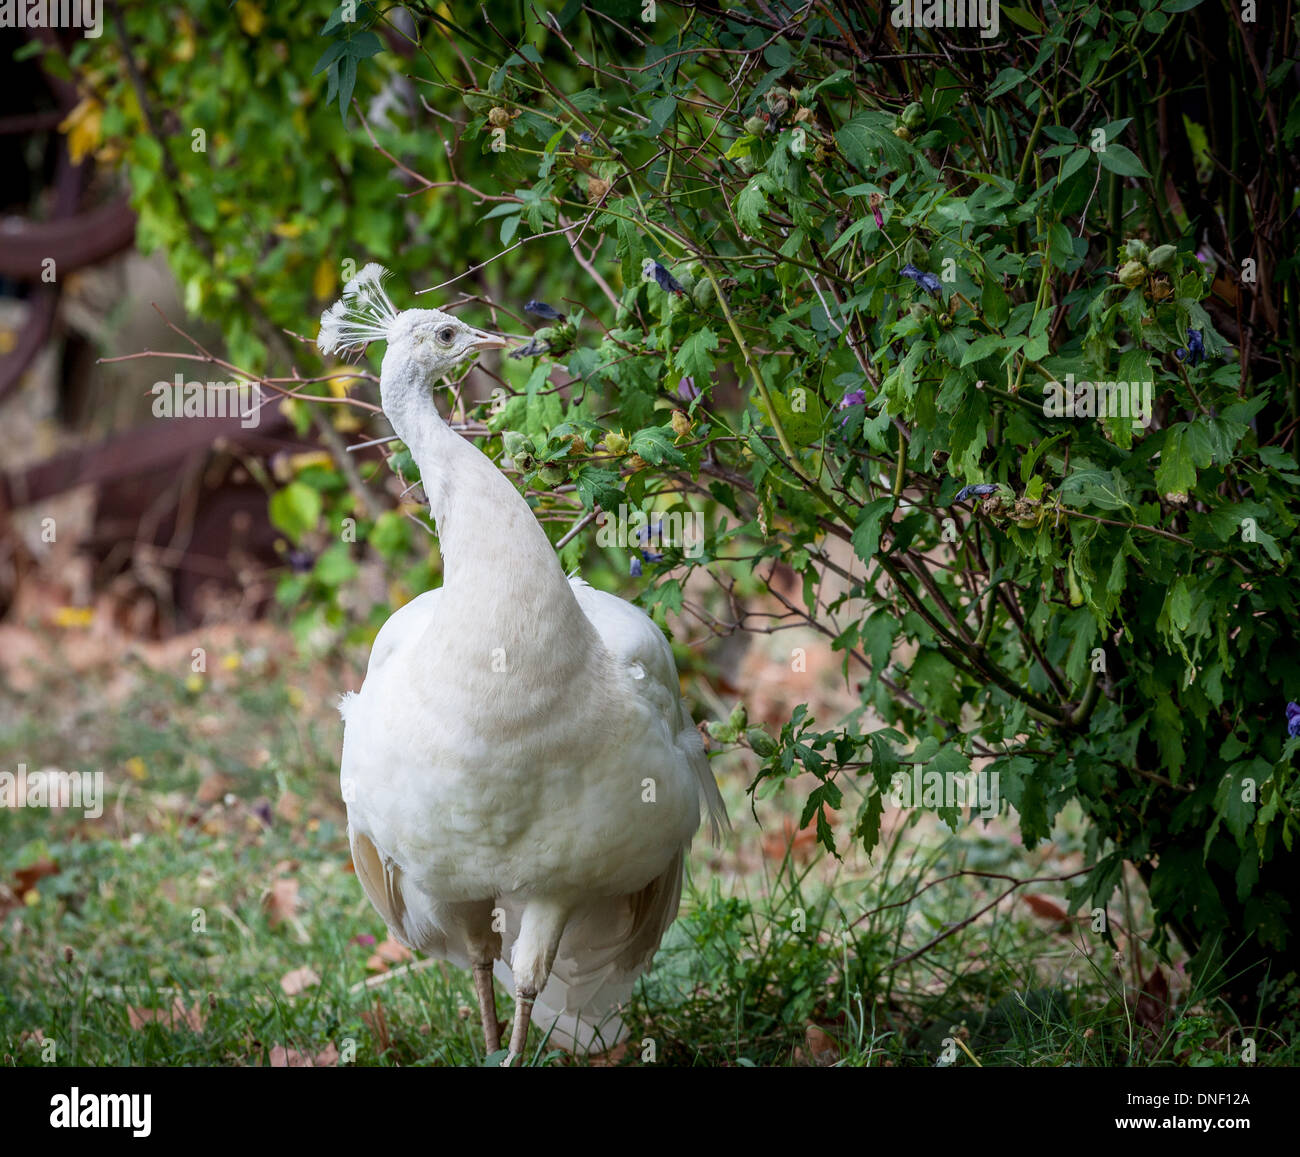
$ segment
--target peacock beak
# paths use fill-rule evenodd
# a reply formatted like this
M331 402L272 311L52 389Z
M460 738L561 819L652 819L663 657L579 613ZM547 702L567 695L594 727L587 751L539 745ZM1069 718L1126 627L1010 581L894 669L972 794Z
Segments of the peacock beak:
M485 331L474 331L471 347L476 350L504 349L508 347L510 343L508 339L500 335L492 334Z

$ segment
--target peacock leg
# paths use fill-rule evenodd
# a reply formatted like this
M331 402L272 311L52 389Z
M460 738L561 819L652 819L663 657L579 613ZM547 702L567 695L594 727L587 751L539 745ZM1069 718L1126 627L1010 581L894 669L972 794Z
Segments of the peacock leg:
M485 1044L485 1052L489 1055L499 1050L501 1046L501 1027L496 1015L492 960L475 963L473 969L476 994L478 1001Z
M526 1049L528 1034L536 993L517 990L515 1018L511 1038L510 1051L502 1067L510 1067L520 1062Z

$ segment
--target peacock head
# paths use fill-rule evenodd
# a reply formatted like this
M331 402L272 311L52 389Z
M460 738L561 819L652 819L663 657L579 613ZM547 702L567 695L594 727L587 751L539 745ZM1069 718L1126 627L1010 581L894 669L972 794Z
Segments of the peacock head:
M436 309L396 310L382 285L389 271L372 262L345 285L341 299L322 314L318 346L323 354L359 352L371 341L383 340L388 343L381 374L381 391L418 389L427 393L430 386L480 350L504 348L510 343L504 337L473 328L456 317ZM386 396L382 399L386 410L401 399Z

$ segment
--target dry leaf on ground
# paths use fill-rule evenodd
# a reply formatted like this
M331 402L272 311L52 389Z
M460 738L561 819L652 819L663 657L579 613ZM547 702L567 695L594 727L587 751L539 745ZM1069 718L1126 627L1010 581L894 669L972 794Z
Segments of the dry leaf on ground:
M312 1056L278 1044L271 1048L269 1058L270 1067L338 1067L339 1053L334 1043L330 1041L322 1051Z
M154 1023L161 1024L173 1030L185 1027L196 1033L201 1032L204 1026L204 1019L201 1009L200 1002L196 1000L193 1006L187 1008L181 996L175 996L170 1008L158 1009L137 1008L127 1004L128 1019L131 1029L139 1031L147 1024Z
M320 977L308 966L303 966L292 970L281 977L280 984L283 991L290 997L295 996L303 991L320 983Z

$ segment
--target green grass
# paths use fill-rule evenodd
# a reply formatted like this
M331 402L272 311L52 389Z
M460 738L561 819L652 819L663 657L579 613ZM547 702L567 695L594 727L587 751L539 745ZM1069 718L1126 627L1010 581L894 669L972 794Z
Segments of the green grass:
M0 809L0 881L14 889L22 871L47 860L58 863L0 917L0 1060L5 1065L256 1065L269 1063L276 1047L357 1065L477 1065L485 1061L469 975L436 961L376 974L366 965L385 932L351 873L337 788L338 723L331 690L349 684L345 673L273 657L287 647L236 647L240 662L214 660L201 680L126 660L126 677L72 675L53 660L29 691L0 690L0 768L104 770L108 799L101 819L45 809ZM1063 874L1082 862L1078 825L1064 824L1053 847L1026 854L1002 826L963 828L959 837L925 822L904 826L868 861L768 859L743 792L745 775L726 755L721 763L737 832L720 852L697 841L681 913L630 1008L631 1042L622 1064L781 1066L827 1062L850 1066L1240 1064L1242 1036L1254 1036L1260 1064L1297 1063L1296 1020L1244 1029L1222 1004L1176 980L1174 1011L1152 1017L1138 1003L1137 961L1148 977L1158 963L1143 946L1143 897L1132 893L1112 909L1117 946L1075 923L1067 935L1012 898L911 961L896 962L988 903L1007 883L969 874L924 887L962 869L1018 877ZM267 903L275 880L296 882L297 907L277 922ZM281 978L306 966L320 978L296 996L285 995ZM534 1035L533 1063L582 1064L547 1047ZM499 991L498 1011L508 1017L512 1002Z

